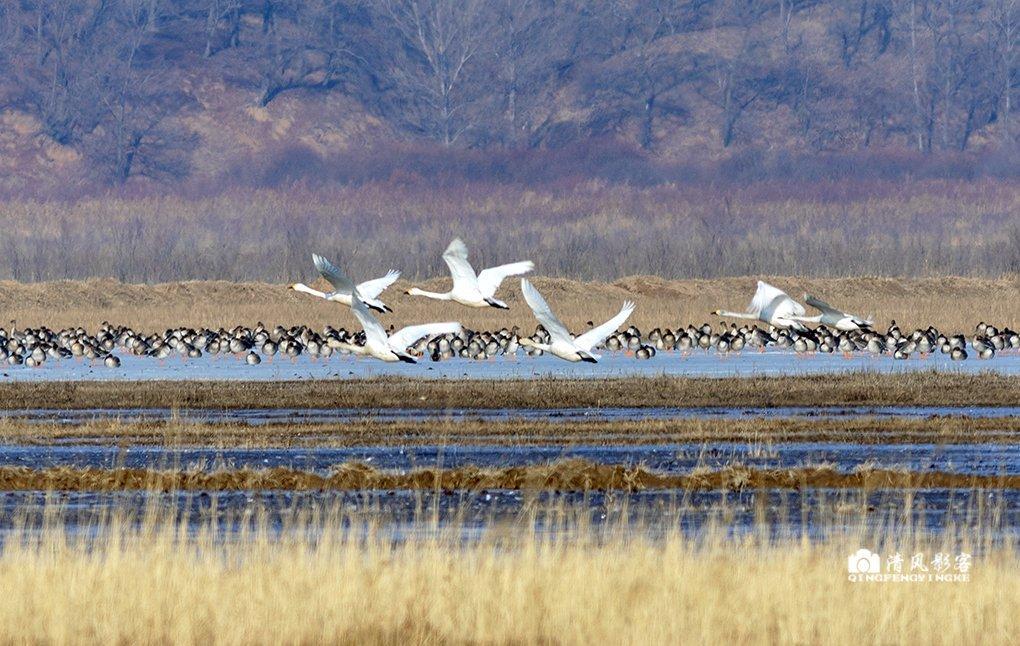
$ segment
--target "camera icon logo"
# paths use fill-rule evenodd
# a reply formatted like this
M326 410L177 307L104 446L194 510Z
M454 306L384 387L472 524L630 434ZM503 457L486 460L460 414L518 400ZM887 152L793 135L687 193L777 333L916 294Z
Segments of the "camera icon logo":
M848 557L848 572L851 574L875 574L880 573L881 564L881 560L879 555L865 548L861 548Z

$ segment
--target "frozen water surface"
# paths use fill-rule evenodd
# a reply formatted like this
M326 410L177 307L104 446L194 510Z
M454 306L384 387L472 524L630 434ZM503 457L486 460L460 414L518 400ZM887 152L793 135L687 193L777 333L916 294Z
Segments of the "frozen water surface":
M789 468L827 464L841 471L851 471L860 466L917 471L939 471L987 475L1020 475L1020 444L877 444L861 445L827 442L739 443L719 442L629 446L569 446L505 447L478 445L317 448L170 448L146 446L120 447L86 446L0 446L0 465L37 468L66 467L184 469L255 468L283 467L326 473L343 462L359 461L381 470L405 472L417 468L454 468L463 466L502 467L540 464L566 459L582 459L598 463L638 466L665 473L686 473L697 467L719 468L735 464L759 468Z
M896 361L890 356L877 357L859 353L848 359L839 354L817 354L801 356L789 351L771 350L763 353L745 352L723 356L700 350L684 357L678 353L661 352L650 360L640 360L620 354L606 353L598 364L572 363L548 356L507 358L501 357L484 361L457 359L439 362L424 360L417 364L389 363L349 356L335 356L325 361L304 356L293 359L278 357L255 366L246 365L242 357L222 356L189 359L173 358L162 362L152 358L123 356L121 368L113 369L79 360L48 361L40 368L0 365L0 381L157 380L257 380L261 381L396 376L430 379L523 379L549 377L572 378L613 378L662 375L711 377L801 375L852 372L893 373L926 370L971 374L987 371L1008 375L1020 374L1020 353L1004 351L991 360L971 359L955 363L942 353Z

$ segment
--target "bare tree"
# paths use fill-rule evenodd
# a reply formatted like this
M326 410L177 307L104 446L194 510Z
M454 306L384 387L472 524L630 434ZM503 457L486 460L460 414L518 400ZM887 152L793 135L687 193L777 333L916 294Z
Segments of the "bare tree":
M554 58L550 50L556 47L548 38L553 36L551 30L555 17L553 8L547 0L502 0L496 7L497 17L494 38L495 45L493 61L502 86L501 96L504 140L512 146L517 140L519 131L529 132L531 128L530 106L524 97L534 97L538 88L542 86L549 61Z
M13 77L13 71L19 51L23 48L20 15L13 4L9 5L0 5L0 79L9 79ZM7 103L12 99L11 95L17 93L13 87L0 87L0 109L5 108Z
M144 176L159 180L180 179L188 173L190 154L196 142L193 134L169 122L190 99L180 90L167 61L158 59L141 62L143 48L151 34L149 26L149 4L142 2L125 2L107 24L107 29L121 37L103 39L108 48L98 60L103 63L98 72L95 99L101 110L98 123L85 142L85 152L105 177L119 184L134 176Z
M1001 137L1004 143L1011 144L1015 141L1012 132L1013 88L1020 85L1020 30L1020 4L1015 0L994 0L991 9L991 21L993 29L993 41L997 57L998 76L1001 89L999 120L1001 124Z
M209 58L221 47L220 42L225 42L225 48L238 47L240 43L240 31L242 7L242 0L205 0L204 12L205 16L205 40L204 57ZM220 35L225 31L225 37Z
M720 139L723 146L727 147L734 143L739 122L751 107L767 98L778 80L773 74L769 52L762 26L769 7L750 0L730 0L720 6L716 26L726 35L715 49L709 62L709 69L698 85L699 94L718 108Z
M687 113L680 89L695 79L701 72L704 57L691 49L683 37L700 27L703 1L657 0L653 2L638 1L613 4L617 20L626 23L623 32L628 36L620 45L621 51L592 72L586 83L594 104L599 106L598 119L605 124L616 124L633 119L639 124L638 141L643 148L651 149L654 145L656 120L668 116L683 116Z
M362 60L346 30L353 6L341 0L277 0L266 13L272 20L260 42L257 61L260 77L258 105L265 106L282 92L294 89L328 89L333 87Z
M412 65L408 68L392 70L393 75L411 96L416 96L425 109L422 129L435 136L447 147L455 143L474 122L468 110L475 98L470 77L475 60L486 46L493 30L493 14L483 0L383 0L386 11L404 47L409 52Z
M873 56L880 55L886 51L892 41L892 26L893 8L890 0L846 0L834 4L833 30L839 39L841 60L846 68L851 68L866 49L871 47Z
M59 143L66 145L80 142L82 136L94 128L98 119L94 98L94 91L97 80L96 68L103 51L103 36L101 31L109 15L109 5L102 0L92 0L79 3L66 3L59 0L40 0L21 12L21 20L33 51L31 56L24 56L18 69L22 101L41 121L44 133Z

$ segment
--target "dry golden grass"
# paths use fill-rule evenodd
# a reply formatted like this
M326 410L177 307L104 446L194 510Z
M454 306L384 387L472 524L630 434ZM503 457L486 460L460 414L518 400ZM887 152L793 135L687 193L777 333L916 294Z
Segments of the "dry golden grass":
M569 538L545 538L524 528L509 538L488 537L466 544L442 534L395 544L382 537L354 540L329 523L323 532L287 532L277 541L258 528L222 544L208 531L187 539L176 527L144 520L137 530L116 519L101 524L104 530L92 544L80 534L69 539L59 531L19 534L4 543L0 560L0 633L11 643L170 643L193 644L311 643L662 644L691 643L748 644L1012 644L1020 630L1020 565L1014 545L955 543L916 531L885 539L864 529L836 535L823 542L764 539L758 534L732 540L719 528L697 542L673 530L657 540L613 530L606 535L582 527ZM846 557L862 547L905 554L974 553L968 582L849 583Z
M53 467L42 469L10 466L0 467L0 491L74 491L85 492L156 491L222 492L233 491L387 491L398 490L479 492L485 490L544 491L566 492L667 490L680 491L731 491L822 488L871 490L944 488L1009 490L1020 489L1020 475L976 475L934 471L919 472L863 467L850 472L840 472L830 465L777 469L752 468L738 465L715 468L699 468L684 474L663 474L638 466L603 464L575 459L532 465L484 468L471 465L454 468L425 468L402 472L379 470L364 463L349 462L336 465L328 475L283 467L263 469L173 469Z
M199 281L151 285L130 285L107 279L39 283L0 282L0 313L22 326L84 326L93 330L104 320L151 332L179 326L229 327L254 323L346 327L358 326L347 308L288 290L285 285ZM950 331L969 332L982 320L1001 326L1020 327L1020 276L995 279L948 277L916 279L872 278L811 278L763 277L798 299L807 291L861 316L873 315L878 325L886 325L892 320L908 328L933 326ZM667 280L651 276L635 276L608 283L588 283L569 279L534 277L534 281L561 318L573 330L585 330L589 319L599 323L616 313L624 299L634 299L638 306L630 321L643 329L720 321L709 313L719 308L743 312L755 289L756 277L697 280ZM384 323L399 326L426 321L455 319L472 329L495 329L517 325L530 332L536 324L513 278L506 282L499 295L511 305L511 310L473 309L402 294L412 283L401 280L382 296L396 312L382 317ZM448 277L417 283L431 289L449 289Z
M404 446L476 444L511 446L629 445L704 442L743 442L751 444L781 442L847 442L856 444L893 443L1020 443L1020 417L935 416L924 418L894 418L865 416L707 419L590 420L580 421L448 419L381 421L367 417L347 422L247 424L175 420L140 422L103 419L77 424L28 422L16 419L0 419L0 443L41 446L70 443L92 445L143 445L167 447L196 446L224 448L289 447Z
M240 409L245 408L406 408L439 409L600 407L789 406L860 406L875 405L992 406L1015 405L1020 401L1020 377L989 373L973 375L919 371L901 374L855 373L810 376L705 378L659 377L607 379L451 380L395 378L267 382L223 381L189 381L0 383L0 409L54 408L58 409L156 407Z

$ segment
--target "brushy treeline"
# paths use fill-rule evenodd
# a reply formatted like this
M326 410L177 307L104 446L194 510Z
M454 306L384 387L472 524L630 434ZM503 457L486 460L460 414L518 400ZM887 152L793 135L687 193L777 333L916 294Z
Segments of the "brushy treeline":
M539 186L466 182L445 186L395 178L358 186L303 188L300 184L277 190L236 188L207 196L148 195L83 199L70 202L8 201L0 205L0 278L33 281L107 276L131 282L213 279L291 282L312 277L311 252L326 254L361 279L396 267L413 279L447 274L440 254L454 235L466 239L477 267L520 259L534 260L541 275L603 280L644 273L668 277L709 277L764 274L817 276L998 275L1020 272L1020 192L1013 182L1003 180L890 182L873 181L760 182L741 185L667 184L644 187L596 180Z
M651 152L689 155L753 145L812 152L897 147L928 153L1014 146L1017 138L1020 7L1014 0L787 0L610 0L99 0L7 0L0 7L0 108L32 118L31 136L80 154L94 179L118 185L137 177L173 183L196 170L195 153L215 139L195 122L224 117L215 101L226 96L233 112L273 107L290 98L306 101L340 97L351 106L339 119L355 125L370 122L368 139L433 141L444 147L511 148L556 147L597 137L618 137ZM328 129L330 118L312 106L309 119Z

